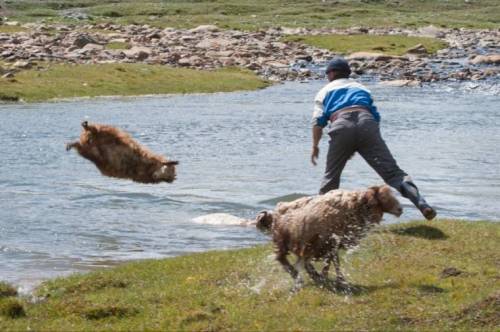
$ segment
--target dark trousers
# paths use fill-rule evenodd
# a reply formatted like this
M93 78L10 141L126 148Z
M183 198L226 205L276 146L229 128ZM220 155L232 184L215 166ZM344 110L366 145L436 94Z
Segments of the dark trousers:
M337 119L332 123L329 132L331 139L329 145L325 175L321 185L320 194L339 188L341 173L350 157L357 151L366 161L383 179L386 183L401 192L401 184L407 175L404 171L400 169L388 148L380 133L379 123L375 121L372 115L368 112L345 112L339 115Z

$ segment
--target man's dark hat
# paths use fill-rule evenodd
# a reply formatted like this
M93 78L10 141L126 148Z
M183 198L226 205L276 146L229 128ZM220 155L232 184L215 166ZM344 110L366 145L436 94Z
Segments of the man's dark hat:
M348 63L344 58L340 57L336 57L332 60L331 60L326 68L325 73L327 73L327 74L331 71L337 71L349 74L352 72Z

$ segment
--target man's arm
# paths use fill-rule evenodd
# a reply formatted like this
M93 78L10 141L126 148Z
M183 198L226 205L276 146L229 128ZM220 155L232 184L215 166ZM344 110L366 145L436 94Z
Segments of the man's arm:
M323 130L323 128L319 126L315 125L314 125L312 130L313 144L312 148L311 161L314 166L318 165L317 164L316 160L318 159L319 153L319 143L321 139Z
M312 141L313 139L311 158L311 163L316 166L319 153L319 143L321 139L322 135L323 127L326 126L326 123L324 111L323 101L325 97L325 90L323 89L318 92L315 98L314 103L314 110L312 120Z

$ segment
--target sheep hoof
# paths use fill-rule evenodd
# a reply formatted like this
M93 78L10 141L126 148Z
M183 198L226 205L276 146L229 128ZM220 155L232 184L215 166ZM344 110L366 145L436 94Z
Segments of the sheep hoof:
M86 129L88 128L88 121L83 121L81 124L82 127Z
M292 292L296 293L297 292L301 290L303 288L304 284L303 280L301 279L295 279L294 285L292 289Z
M337 278L335 281L333 287L334 285L335 290L343 292L349 291L350 287L347 281L343 278Z
M71 143L67 143L66 146L66 151L67 151L71 150L73 146L72 145Z

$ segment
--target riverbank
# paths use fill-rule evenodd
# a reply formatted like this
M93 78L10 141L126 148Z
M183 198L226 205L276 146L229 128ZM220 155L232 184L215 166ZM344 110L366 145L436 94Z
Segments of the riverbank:
M292 284L289 277L274 260L270 245L240 250L210 252L160 260L148 260L131 263L110 269L48 281L36 291L36 302L6 296L0 300L0 328L5 331L30 329L39 330L183 330L358 330L362 329L447 330L496 329L500 323L499 311L498 254L500 250L500 224L489 222L469 222L454 220L439 220L434 222L417 222L380 227L364 240L359 249L344 256L343 268L353 286L349 294L332 293L318 288L308 281L304 289L295 294L290 292Z
M498 28L497 0L477 0L473 1L453 0L444 1L424 0L372 1L357 0L351 1L317 1L313 0L293 1L276 1L258 0L250 2L241 0L233 1L228 0L210 1L190 1L174 2L158 0L150 0L138 2L129 0L118 1L108 0L99 1L93 0L65 0L51 1L18 0L14 1L4 1L0 13L23 22L43 21L56 23L83 22L134 24L149 24L160 27L192 28L202 24L217 24L226 29L253 30L279 26L317 28L327 26L346 27L359 26L382 27L394 26L403 27L417 27L431 24L444 27Z
M167 66L125 63L121 64L68 64L38 63L36 68L21 71L15 77L0 80L0 101L14 102L19 101L30 102L45 101L53 99L120 95L127 96L154 94L199 93L226 92L244 90L253 90L267 87L271 84L247 70L235 68L225 68L212 71L204 71L182 68L172 68Z
M273 28L255 32L245 32L234 30L225 30L213 25L204 25L192 29L158 28L147 25L92 24L80 26L59 24L28 23L21 26L25 31L0 34L2 49L0 56L0 80L15 78L20 71L36 67L39 62L83 64L136 63L207 70L229 67L237 67L249 70L265 79L276 81L317 79L323 77L323 69L326 62L339 53L347 58L354 70L354 76L369 75L384 80L411 80L418 84L422 82L480 80L498 75L500 60L500 30L485 30L447 29L430 26L418 29L396 28L353 28L345 29L331 28L309 29ZM19 22L7 22L14 25Z

